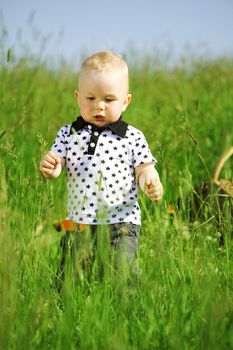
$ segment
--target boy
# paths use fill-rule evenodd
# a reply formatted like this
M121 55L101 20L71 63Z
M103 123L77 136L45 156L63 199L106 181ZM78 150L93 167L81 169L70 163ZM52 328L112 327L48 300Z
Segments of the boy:
M79 105L81 115L72 123L61 128L51 149L43 158L40 163L40 170L46 179L52 179L58 177L65 165L67 169L68 185L68 218L78 224L89 224L94 230L99 225L107 224L110 231L110 242L113 247L125 254L128 263L132 262L136 252L136 243L140 230L140 210L137 200L137 182L151 200L160 200L164 191L157 172L154 167L156 160L152 155L142 132L124 122L121 116L128 106L131 100L131 96L128 92L128 67L123 58L111 52L98 52L85 60L81 67L78 84L78 88L75 92L75 96Z

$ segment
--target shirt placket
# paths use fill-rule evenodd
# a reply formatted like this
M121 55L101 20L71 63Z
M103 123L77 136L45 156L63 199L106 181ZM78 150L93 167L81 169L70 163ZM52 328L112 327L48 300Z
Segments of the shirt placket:
M91 136L88 146L88 152L86 152L90 155L94 155L96 148L97 144L101 131L98 131L95 129L90 125L87 126L87 127L91 132Z

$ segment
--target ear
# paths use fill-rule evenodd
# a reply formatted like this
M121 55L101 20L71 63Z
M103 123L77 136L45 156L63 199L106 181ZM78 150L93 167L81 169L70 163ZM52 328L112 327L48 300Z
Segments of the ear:
M132 95L131 94L127 94L126 96L122 110L123 113L127 108L131 101L132 97Z
M74 93L74 95L78 103L79 103L79 94L78 90L75 90Z

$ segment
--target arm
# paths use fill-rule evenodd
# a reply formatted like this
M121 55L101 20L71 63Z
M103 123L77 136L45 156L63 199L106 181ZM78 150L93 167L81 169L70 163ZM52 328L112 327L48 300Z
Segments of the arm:
M136 179L138 180L139 184L140 187L145 194L152 200L159 200L162 198L163 194L163 187L160 181L159 175L157 171L155 170L154 165L153 163L145 163L136 167Z
M40 167L39 168L43 176L47 179L53 179L59 176L65 164L65 160L55 155L53 152L49 151L42 159L40 163Z

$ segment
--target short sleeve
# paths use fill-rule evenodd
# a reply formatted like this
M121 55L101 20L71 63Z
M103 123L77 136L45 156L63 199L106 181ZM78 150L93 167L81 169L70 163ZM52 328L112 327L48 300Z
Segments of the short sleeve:
M50 150L58 156L66 160L67 150L68 140L67 142L68 130L68 126L65 126L60 129L53 144Z
M133 151L133 163L134 167L138 167L136 166L147 163L157 163L157 161L155 157L152 154L149 147L144 135L143 134L142 132L138 132L137 136L136 137L134 146Z

